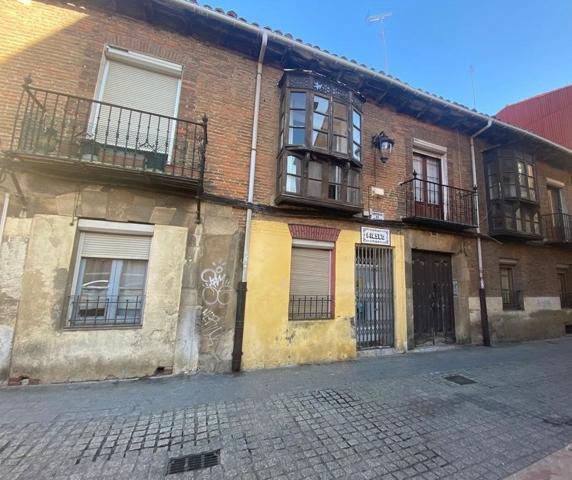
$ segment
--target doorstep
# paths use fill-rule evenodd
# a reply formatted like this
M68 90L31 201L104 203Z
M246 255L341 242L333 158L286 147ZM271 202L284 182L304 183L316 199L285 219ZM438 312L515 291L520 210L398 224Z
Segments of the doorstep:
M363 349L357 351L357 359L366 358L373 358L385 356L389 356L401 354L401 352L392 347L381 347L377 348L373 348Z

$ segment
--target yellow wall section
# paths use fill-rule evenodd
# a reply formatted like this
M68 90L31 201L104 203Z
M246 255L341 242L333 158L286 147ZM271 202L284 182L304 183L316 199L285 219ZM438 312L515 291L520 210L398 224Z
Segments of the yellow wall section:
M352 321L355 314L355 245L360 242L360 233L356 230L342 230L336 243L336 292L335 319L316 321L288 321L288 306L292 239L286 222L276 221L254 220L252 224L249 265L247 275L248 287L245 316L245 327L243 345L243 368L248 369L273 367L294 364L323 362L356 358L356 343ZM391 235L400 250L401 266L396 270L395 277L399 284L404 283L403 252L403 237ZM396 305L396 318L405 323L405 312L397 309L398 305L405 307L405 299ZM398 288L403 296L405 288ZM395 345L402 344L401 338Z

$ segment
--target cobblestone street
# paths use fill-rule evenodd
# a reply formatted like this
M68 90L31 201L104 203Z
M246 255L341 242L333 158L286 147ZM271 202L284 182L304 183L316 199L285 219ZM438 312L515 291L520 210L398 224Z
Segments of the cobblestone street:
M190 478L299 479L305 478L398 479L502 479L572 442L572 337L562 339L490 348L468 347L445 351L367 358L353 362L262 371L233 375L203 375L103 383L26 387L0 388L0 479L165 479L169 457L220 450L219 466L166 476L170 479ZM456 373L477 382L460 385L444 378Z

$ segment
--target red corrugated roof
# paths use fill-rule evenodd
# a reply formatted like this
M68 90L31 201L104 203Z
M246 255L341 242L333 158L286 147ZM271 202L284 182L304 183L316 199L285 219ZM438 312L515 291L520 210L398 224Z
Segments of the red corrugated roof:
M507 106L498 112L496 117L501 120L533 132L568 148L572 150L572 84L565 87L538 95Z

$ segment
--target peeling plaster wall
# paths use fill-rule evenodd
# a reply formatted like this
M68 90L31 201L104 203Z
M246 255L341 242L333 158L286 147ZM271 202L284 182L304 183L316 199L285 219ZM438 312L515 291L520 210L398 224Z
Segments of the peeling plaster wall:
M234 332L237 276L240 272L240 254L243 238L240 210L203 203L201 223L197 223L197 200L153 191L89 184L79 184L61 178L20 173L18 177L27 201L26 210L14 196L0 254L0 381L23 376L43 382L53 382L134 377L153 374L157 367L173 368L174 373L230 370ZM69 291L75 258L73 251L77 236L77 217L122 222L152 223L156 227L150 256L143 327L129 330L112 329L75 331L63 329L63 311ZM223 267L224 282L219 286L208 272L213 268ZM223 289L214 303L209 295L212 288ZM210 287L205 292L205 281Z
M0 250L0 383L8 378L12 346L18 309L21 296L22 279L26 254L32 221L28 219L8 218L5 226L4 235Z
M502 303L502 297L487 297L487 308L492 340L498 342L508 342L560 337L565 334L565 325L572 325L572 309L560 309L560 297L524 297L524 310L503 310ZM478 297L470 298L471 309L475 317L474 321L480 329L480 306Z
M22 294L12 358L11 377L24 376L44 382L57 382L78 380L133 377L152 374L157 367L172 365L187 231L181 227L155 226L149 261L143 324L141 328L88 330L67 330L62 328L68 278L72 262L76 229L65 216L36 215L33 220L29 246L22 283Z

